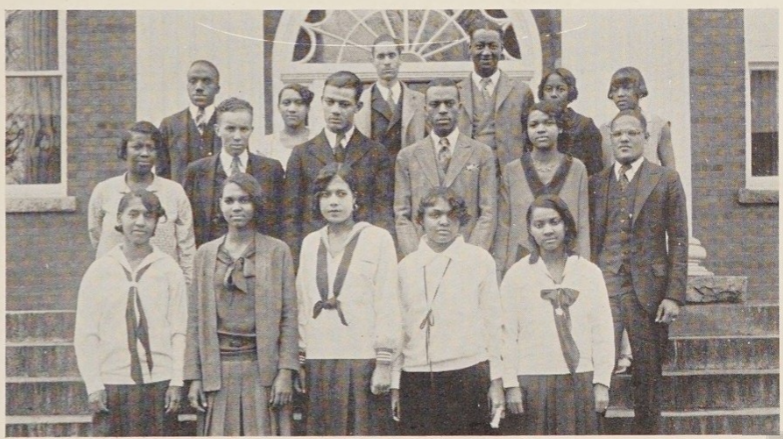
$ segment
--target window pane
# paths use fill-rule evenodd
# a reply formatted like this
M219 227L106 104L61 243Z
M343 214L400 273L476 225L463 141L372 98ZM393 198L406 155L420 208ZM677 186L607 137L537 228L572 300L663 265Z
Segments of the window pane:
M60 77L22 78L6 77L6 184L51 184L60 183L61 125L61 110L60 106L61 88Z
M57 16L57 11L5 11L6 24L6 71L25 71L58 70L58 46L57 35L58 31Z
M777 93L778 79L778 70L752 70L750 79L751 95L751 172L752 176L778 176L778 97Z

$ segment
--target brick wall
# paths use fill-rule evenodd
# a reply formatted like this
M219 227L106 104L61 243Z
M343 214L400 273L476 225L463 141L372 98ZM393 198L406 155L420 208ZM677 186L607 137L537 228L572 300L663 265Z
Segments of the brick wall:
M689 14L689 23L691 108L693 209L693 233L702 243L708 252L707 268L718 275L744 275L749 277L749 295L751 300L777 300L779 284L778 262L779 258L778 205L742 205L738 203L738 191L745 183L746 114L745 109L745 69L743 12L739 10L691 10Z
M24 213L7 215L6 230L7 256L6 265L7 309L74 309L79 281L95 255L87 235L87 205L91 191L98 182L123 172L124 164L115 156L120 130L134 121L136 110L136 84L135 11L68 11L67 18L68 125L67 129L68 195L77 197L77 211L72 213Z

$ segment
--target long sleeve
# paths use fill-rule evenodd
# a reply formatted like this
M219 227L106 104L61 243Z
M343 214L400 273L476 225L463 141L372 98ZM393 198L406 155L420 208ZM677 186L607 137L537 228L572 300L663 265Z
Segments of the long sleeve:
M177 202L177 220L175 223L175 231L177 243L177 261L182 270L187 285L191 285L193 281L193 266L196 249L193 225L193 216L191 204L183 188L177 188L177 192L176 196Z
M676 170L675 159L671 136L671 123L667 121L661 128L661 133L657 147L657 151L658 157L662 166L675 170Z
M312 253L307 251L307 249L303 247L305 249L300 256L299 261L300 265L296 277L297 302L298 310L298 345L299 353L306 355L306 347L307 349L306 339L307 323L309 320L310 305L309 304L306 278L316 275L308 271L310 264L307 257Z
M76 319L74 337L74 344L79 372L86 386L88 395L105 388L101 378L99 321L101 305L100 300L100 281L101 275L94 262L83 276L78 293Z
M373 306L375 314L375 346L377 361L390 363L394 355L400 351L401 340L399 330L402 324L398 290L397 285L397 259L393 240L388 233L378 234L381 241L377 243L379 250L379 259L374 281L375 289L373 293Z
M498 213L498 218L493 247L493 253L496 263L498 272L501 276L508 267L508 251L511 222L511 206L508 181L507 172L503 172L502 178L499 190L498 205L497 211Z
M272 189L271 193L267 195L268 210L264 213L265 219L265 230L260 231L276 238L282 236L282 226L279 219L282 218L282 209L284 192L285 178L284 177L285 173L281 164L275 160L272 172Z
M282 311L280 325L279 358L278 368L299 371L298 350L298 333L299 329L298 325L296 289L292 256L288 247L284 244L281 250L282 256L278 262L282 264Z
M416 226L413 222L412 190L409 166L409 151L402 150L397 157L395 171L394 200L394 209L397 240L401 253L405 256L415 251L418 245L418 236L416 230Z
M666 221L667 243L669 263L669 282L665 297L677 301L681 304L685 303L685 295L687 279L688 241L688 220L685 194L678 173L669 169L665 176L667 191L666 197L667 201L665 217Z
M305 170L302 161L300 147L295 147L289 159L286 169L282 202L282 238L288 245L294 257L298 259L301 243L304 217L303 210L303 202L306 198Z
M592 322L591 333L594 377L592 382L603 384L609 387L614 366L615 351L613 322L607 289L602 275L598 267L592 266L593 280L590 285L585 287L593 288L595 293L592 304L591 315Z
M393 209L394 199L394 194L388 189L394 187L394 177L393 170L394 166L391 157L385 148L377 148L378 158L375 169L375 176L373 180L372 197L372 224L387 230L390 234L394 234L394 213Z
M578 245L577 250L581 256L589 260L591 246L589 204L588 177L587 172L581 171L578 177L578 190L576 216Z
M490 251L495 232L497 221L497 196L498 190L496 160L493 152L489 151L480 166L479 183L479 216L468 240L469 243L476 245Z
M187 330L188 326L188 297L186 280L183 274L179 273L174 273L169 279L169 300L167 317L171 328L172 366L170 386L183 386L184 362Z
M200 320L199 303L200 289L203 288L204 278L202 271L205 264L203 260L206 252L200 249L196 254L194 261L194 277L192 282L189 286L187 320L188 318L186 341L183 378L186 380L198 380L202 379L202 373L200 353L199 320Z
M582 149L585 153L585 165L589 176L600 172L603 168L602 134L595 124L592 119L588 118L584 129L581 134L581 138L576 140L582 142Z
M485 329L487 350L490 366L490 379L492 380L503 377L503 366L501 353L501 349L503 334L503 323L502 318L501 299L497 281L495 264L491 257L488 256L486 264L482 273L483 278L479 286L479 305Z
M401 342L401 348L399 354L394 357L392 364L392 379L390 387L392 389L400 389L400 381L402 369L404 362L404 355L402 350L405 337L403 324L400 324L398 329ZM403 284L402 273L398 270L398 277L395 283L397 285L398 295L400 302L401 311L403 306L401 295Z
M520 288L517 282L517 278L512 271L503 280L500 287L501 300L503 313L503 343L502 347L503 363L503 383L505 388L519 387L517 366L519 357L519 351L518 338L520 333L519 328L518 313L516 307L518 300L517 294Z
M102 230L102 226L105 213L102 207L103 203L102 196L102 185L99 183L94 189L91 194L88 205L88 231L90 240L93 248L97 249L100 239Z
M172 142L172 130L170 125L165 118L161 123L159 129L161 133L161 139L160 148L157 153L155 164L156 171L156 175L170 179L171 177L171 167L170 150Z

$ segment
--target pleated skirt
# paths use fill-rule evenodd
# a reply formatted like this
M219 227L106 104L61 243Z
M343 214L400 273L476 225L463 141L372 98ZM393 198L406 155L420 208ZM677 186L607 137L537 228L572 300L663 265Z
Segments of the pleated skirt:
M572 375L522 375L518 377L522 392L524 412L522 415L510 415L501 422L503 434L516 435L599 435L600 415L594 411L593 372L585 372Z
M221 390L206 393L208 407L205 415L199 416L198 433L203 436L270 436L277 435L286 436L291 434L291 404L280 410L271 408L269 403L272 387L261 386L257 360L245 358L231 358L221 357Z

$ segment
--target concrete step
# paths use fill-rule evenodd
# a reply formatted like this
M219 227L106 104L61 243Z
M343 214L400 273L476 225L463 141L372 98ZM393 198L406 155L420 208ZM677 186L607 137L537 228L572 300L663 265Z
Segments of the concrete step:
M662 405L662 410L677 411L758 408L778 406L780 400L779 369L769 369L768 370L722 371L710 371L692 372L688 375L664 373ZM613 375L610 393L610 404L613 409L633 409L631 375Z
M667 435L705 435L729 434L738 435L766 435L779 437L781 432L780 427L780 409L776 407L769 408L757 408L734 410L715 410L680 412L663 411L662 415L661 430L658 434ZM609 410L604 421L604 433L615 435L628 435L633 433L633 410Z
M75 311L69 310L62 311L12 311L6 312L6 341L18 343L23 342L39 342L72 341L75 321Z
M88 437L92 435L91 420L91 415L65 415L53 416L5 416L5 437L53 437L57 436ZM194 437L196 433L196 420L195 415L179 415L179 429L168 434L172 436L185 436Z
M680 318L670 327L670 337L685 336L719 336L742 335L748 336L775 335L779 334L779 304L759 303L752 303L736 304L690 304L683 307Z
M6 343L6 376L11 377L60 377L79 376L74 348L72 344L68 342L38 343L10 343Z
M671 337L669 341L667 361L664 365L664 370L677 372L709 370L754 370L779 368L779 339L777 334L761 336L687 337Z

